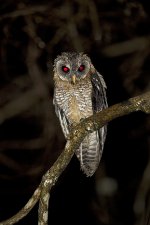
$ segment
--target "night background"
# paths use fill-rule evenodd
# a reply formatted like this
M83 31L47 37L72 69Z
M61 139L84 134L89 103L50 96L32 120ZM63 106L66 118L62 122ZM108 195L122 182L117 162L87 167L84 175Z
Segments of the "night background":
M53 62L56 56L64 51L86 52L90 57L95 67L103 76L107 85L107 94L109 106L148 91L150 87L150 10L148 1L110 0L79 1L60 0L52 1L6 0L0 2L0 221L9 218L19 211L27 202L39 184L43 175L54 163L64 148L66 142L62 133L60 125L55 113L53 103L53 92L54 88L53 75ZM136 112L124 117L116 119L108 124L108 132L102 159L98 169L93 177L88 178L81 172L78 159L74 156L67 168L60 177L51 192L49 208L49 224L54 225L60 224L85 225L150 225L149 217L150 207L150 171L149 167L150 135L150 116L140 112ZM18 225L33 225L38 223L38 203L27 216L18 223ZM137 201L139 195L141 200Z

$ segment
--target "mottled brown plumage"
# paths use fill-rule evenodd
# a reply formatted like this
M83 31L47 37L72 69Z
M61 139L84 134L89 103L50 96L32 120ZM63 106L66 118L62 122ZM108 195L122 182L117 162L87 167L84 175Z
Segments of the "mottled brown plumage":
M63 132L66 138L66 140L69 135L70 129L75 125L80 122L80 120L90 116L95 112L97 112L107 107L107 103L105 90L106 86L104 81L102 77L95 69L89 57L82 53L69 53L65 52L60 55L56 59L54 63L54 80L55 84L54 97L54 101L55 109L56 113L59 118ZM92 176L98 167L99 163L102 153L105 140L106 132L106 126L97 131L91 133L84 139L79 148L75 152L79 160L80 160L81 168L87 176Z

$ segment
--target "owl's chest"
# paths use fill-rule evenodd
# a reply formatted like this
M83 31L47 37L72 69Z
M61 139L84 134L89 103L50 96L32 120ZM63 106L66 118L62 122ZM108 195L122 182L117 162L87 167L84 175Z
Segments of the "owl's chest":
M56 101L59 106L64 112L67 118L71 124L80 122L81 117L82 118L85 118L93 114L92 105L92 86L90 82L88 82L86 83L81 85L71 86L69 88L67 87L62 87L56 88L55 93L55 95Z

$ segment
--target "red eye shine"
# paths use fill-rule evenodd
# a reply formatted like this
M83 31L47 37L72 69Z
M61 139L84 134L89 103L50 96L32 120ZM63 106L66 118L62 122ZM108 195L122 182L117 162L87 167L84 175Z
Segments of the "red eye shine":
M84 71L85 67L84 65L80 65L80 67L78 69L79 73L80 72Z
M66 66L62 66L62 68L63 72L67 73L71 70Z

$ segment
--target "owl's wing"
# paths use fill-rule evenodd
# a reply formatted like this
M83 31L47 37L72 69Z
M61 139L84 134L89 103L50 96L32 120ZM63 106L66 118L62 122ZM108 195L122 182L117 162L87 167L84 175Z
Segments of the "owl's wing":
M99 72L95 71L96 72L92 74L91 79L92 84L93 88L92 98L93 104L93 108L94 112L98 112L102 110L103 109L108 107L106 93L106 85L104 80L102 76Z
M102 156L103 149L107 131L107 126L105 125L97 131L94 132L87 135L87 136L82 142L79 148L79 151L76 152L78 158L79 158L83 172L88 176L92 176L95 172L99 164L100 160ZM102 76L96 71L95 72L91 74L92 92L92 102L93 112L98 112L107 107L106 89L106 85L104 81Z
M106 85L104 80L102 76L99 72L95 71L96 72L91 75L91 80L93 88L92 93L92 102L93 110L94 112L98 112L108 107L106 93ZM107 130L107 126L103 126L99 131L100 140L102 148L103 149L104 144L106 136Z
M55 111L57 116L58 116L62 129L63 132L66 139L68 138L69 134L69 123L62 109L60 109L60 108L57 104L53 98L53 103L55 107Z

